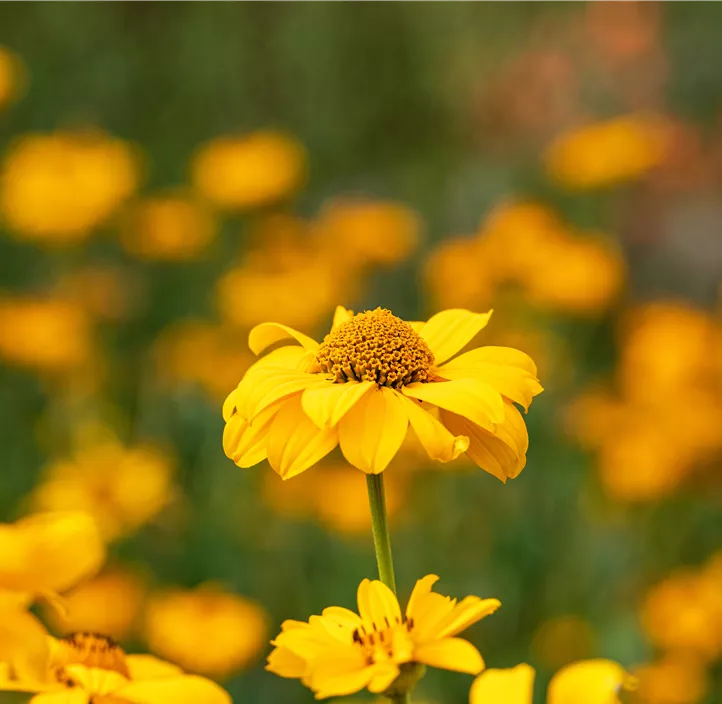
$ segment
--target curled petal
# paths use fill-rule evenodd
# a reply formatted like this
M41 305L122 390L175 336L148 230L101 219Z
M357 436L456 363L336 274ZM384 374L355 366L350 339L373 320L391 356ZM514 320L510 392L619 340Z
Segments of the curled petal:
M299 332L292 328L278 323L269 322L257 325L250 331L248 342L250 348L257 356L271 345L284 339L293 338L306 350L312 352L316 352L319 346L317 342L304 334Z

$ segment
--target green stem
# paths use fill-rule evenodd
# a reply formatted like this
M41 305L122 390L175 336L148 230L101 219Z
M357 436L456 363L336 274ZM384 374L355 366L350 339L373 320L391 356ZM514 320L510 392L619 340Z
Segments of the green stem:
M389 530L387 520L383 474L367 474L367 485L371 515L374 545L380 580L396 594L396 588ZM408 700L404 694L403 698L394 700L400 704L404 704Z
M410 704L410 693L406 693L397 695L391 699L393 704Z

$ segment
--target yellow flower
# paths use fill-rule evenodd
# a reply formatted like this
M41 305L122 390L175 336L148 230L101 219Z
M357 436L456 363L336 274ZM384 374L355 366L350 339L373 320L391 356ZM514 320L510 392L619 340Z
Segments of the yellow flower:
M432 587L439 577L429 575L417 581L404 614L392 590L379 581L365 579L360 583L357 596L359 615L343 607L327 607L320 616L312 616L308 623L288 620L282 624L282 631L272 643L275 647L268 659L267 669L284 678L298 678L315 693L317 699L355 693L365 688L374 693L381 693L389 689L396 679L414 663L478 675L484 667L483 659L475 647L456 635L493 612L501 605L498 600L468 596L460 601L432 592Z
M139 180L137 155L127 144L100 132L76 133L75 132L26 135L14 145L6 156L0 177L0 212L9 230L17 236L42 243L65 246L77 244L88 237L94 229L107 220L135 189Z
M172 499L172 462L167 456L152 446L125 447L111 438L79 448L73 457L53 462L45 470L43 478L32 494L31 501L36 508L47 510L81 510L94 517L104 538L109 541L131 534L158 514Z
M551 177L565 186L576 189L594 188L618 183L639 177L662 162L670 141L670 127L661 117L633 114L586 126L562 135L550 145L545 156L546 167Z
M203 678L184 674L180 668L148 655L128 655L112 640L99 634L77 633L59 640L50 639L50 656L42 681L31 681L17 677L11 668L6 668L0 677L0 691L15 691L38 692L30 701L31 704L230 704L231 700L227 693L216 684Z
M225 210L243 210L262 207L286 198L296 192L303 184L306 178L306 152L302 145L292 137L282 133L267 131L241 136L220 137L203 146L194 157L192 168L192 181L199 193L215 206Z
M465 452L478 465L503 481L517 476L524 467L528 442L526 427L515 403L527 408L535 395L541 392L534 363L526 354L510 348L484 347L453 357L486 326L490 316L458 309L440 312L425 323L409 324L381 308L356 315L339 306L332 329L321 344L287 326L268 322L255 327L249 335L249 346L257 355L281 339L294 338L301 345L275 349L251 367L224 404L225 428L223 442L225 453L241 467L251 466L267 457L272 467L286 480L306 470L339 445L348 463L373 475L383 471L402 445L410 424L431 459L447 462Z
M60 613L57 609L47 609L47 618L53 627L63 633L81 631L101 633L122 641L127 640L134 632L138 622L145 594L145 587L141 578L127 569L111 568L74 588L63 596L64 612Z
M148 198L133 205L125 217L121 233L121 243L127 252L142 259L175 261L184 261L197 257L215 237L217 226L213 216L205 206L190 196L180 193L169 193Z
M76 303L55 298L37 297L2 297L0 301L0 355L10 363L49 372L65 372L78 369L88 362L92 352L91 326L87 313Z
M225 591L213 584L205 584L193 590L170 590L151 597L147 607L145 626L145 635L151 650L191 671L219 678L225 678L247 667L257 658L264 646L268 635L267 617L262 608L254 602L242 596Z
M27 609L39 596L56 604L57 593L64 591L82 579L90 576L99 569L105 555L104 547L94 522L85 514L60 512L31 515L12 524L0 524L0 657L0 661L10 662L17 672L29 677L37 677L43 668L48 654L45 629Z
M557 672L550 682L547 694L547 704L622 704L618 696L622 690L633 690L636 686L636 681L626 673L622 667L613 661L601 659L581 661L568 665ZM470 693L470 704L532 704L532 697L535 672L529 665L522 664L510 669L489 669L482 673L473 683Z
M27 83L27 71L25 66L20 58L6 47L0 45L0 109L4 108L21 97L25 90Z

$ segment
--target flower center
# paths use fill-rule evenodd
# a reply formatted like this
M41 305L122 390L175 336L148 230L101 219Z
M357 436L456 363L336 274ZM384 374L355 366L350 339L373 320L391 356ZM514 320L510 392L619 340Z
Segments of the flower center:
M379 385L398 389L407 384L428 379L430 369L434 362L433 354L426 343L408 323L395 316L388 310L378 308L357 315L341 325L326 336L317 353L317 362L324 372L333 374L337 383L349 381L372 381Z
M412 646L409 634L413 628L413 619L404 620L391 623L386 619L383 625L372 623L370 630L366 623L353 630L352 641L362 649L369 664L388 658L394 657L399 662L410 658L412 653Z
M97 668L116 672L128 678L130 674L127 666L123 649L110 638L99 634L79 632L60 639L61 648L57 656L57 667L56 674L58 680L67 684L73 684L72 679L65 670L66 665L83 665L90 668Z

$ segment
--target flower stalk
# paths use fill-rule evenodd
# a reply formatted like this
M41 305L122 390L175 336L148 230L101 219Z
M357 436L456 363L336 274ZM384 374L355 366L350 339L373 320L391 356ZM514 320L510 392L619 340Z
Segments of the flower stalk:
M378 474L367 474L367 485L371 515L373 539L380 580L396 594L395 578L386 508L383 473ZM405 702L407 699L396 699L397 702Z

